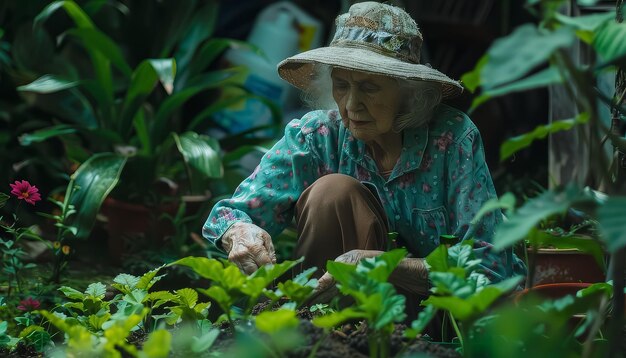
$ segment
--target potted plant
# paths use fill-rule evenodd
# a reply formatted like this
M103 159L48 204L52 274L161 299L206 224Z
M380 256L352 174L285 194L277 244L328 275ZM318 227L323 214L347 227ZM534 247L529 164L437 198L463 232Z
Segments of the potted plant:
M527 1L528 8L539 16L539 24L526 24L519 27L506 37L496 40L472 72L463 77L466 86L472 91L480 90L473 103L473 108L491 98L515 92L561 84L574 102L578 115L537 127L532 131L506 141L501 149L501 160L505 159L539 139L560 131L573 130L582 138L591 158L584 183L561 183L543 193L537 200L528 201L517 209L509 211L508 220L498 227L494 240L496 250L509 247L527 238L537 243L543 239L537 225L554 214L562 214L572 207L581 209L589 218L598 222L597 240L610 256L607 279L613 279L613 319L608 342L621 342L623 309L624 267L626 240L623 219L626 215L624 201L625 187L620 168L626 146L619 124L625 113L623 80L626 45L622 40L626 35L626 26L621 21L623 14L622 1L617 2L617 11L575 17L563 15L558 11L563 1ZM607 71L614 71L618 78L615 96L607 95L597 89L598 76ZM578 66L565 50L578 41L590 51L590 63ZM601 118L600 102L610 107L611 118ZM595 319L602 321L606 316L603 308L593 307L599 314ZM620 344L610 343L609 355L616 354ZM601 190L605 195L598 197L595 190ZM606 149L615 154L607 157ZM576 3L596 3L580 1Z
M49 122L21 138L26 143L40 142L56 138L60 140L69 159L80 166L73 176L79 190L74 197L74 205L81 208L74 221L78 237L87 237L105 199L114 209L103 212L110 216L124 209L132 208L130 212L150 213L153 218L147 223L155 223L162 219L161 214L174 215L184 195L204 195L212 180L223 177L223 168L218 141L202 133L210 123L209 118L215 112L241 98L220 97L222 87L239 85L243 68L209 70L223 50L234 43L247 45L237 41L211 37L217 14L217 1L153 4L175 8L180 16L161 24L171 30L163 40L155 58L138 56L132 59L132 43L118 45L114 40L115 32L108 34L96 24L122 23L135 17L146 4L115 4L121 11L105 11L105 5L83 8L73 1L55 1L46 6L33 20L31 36L50 40L56 36L59 45L52 45L52 63L63 63L48 72L27 73L33 80L17 88L30 104L50 115ZM185 105L200 96L210 105L189 118ZM70 20L62 28L50 19ZM162 227L155 226L154 232L162 232ZM135 204L147 206L138 210ZM128 30L123 25L118 30Z

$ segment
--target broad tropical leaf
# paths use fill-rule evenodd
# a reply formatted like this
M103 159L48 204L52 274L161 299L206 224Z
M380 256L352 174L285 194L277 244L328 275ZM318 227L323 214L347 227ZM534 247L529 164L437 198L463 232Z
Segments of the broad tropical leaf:
M493 242L496 249L499 250L506 248L525 238L532 229L543 220L555 214L563 213L574 204L586 201L594 201L589 195L574 184L571 184L558 191L548 190L536 197L528 200L514 213L509 216L507 221L505 221L497 227Z
M72 196L71 204L77 209L77 213L72 219L70 225L77 228L77 237L81 238L85 238L89 235L101 205L106 197L116 185L119 179L122 170L126 162L126 158L110 153L101 153L93 156L79 167L72 177L78 190Z
M602 61L600 67L618 63L618 62L623 61L626 56L626 23L619 23L612 21L605 24L600 28L597 31L592 44Z
M50 127L33 132L24 134L19 137L19 141L21 145L26 146L33 144L33 143L42 142L50 138L56 137L61 135L74 133L78 130L75 127L67 125L62 124Z
M215 139L205 135L200 135L193 132L187 132L180 135L173 133L174 138L177 146L184 159L185 163L203 175L209 178L219 178L223 176L223 168L219 152L219 143Z
M607 248L610 252L614 252L622 247L626 246L626 228L624 224L624 218L626 218L626 197L622 196L615 196L609 198L598 210L598 220L602 235L600 236L601 240L605 243Z
M547 125L539 125L531 132L508 139L501 145L500 152L500 159L502 162L519 151L529 146L536 140L544 138L550 134L571 129L572 128L577 125L587 123L589 119L589 113L583 112L573 119L568 119L555 121Z
M523 77L538 66L545 63L557 49L570 46L575 41L575 33L573 28L563 27L553 32L543 32L533 24L526 24L519 27L509 36L496 40L488 51L488 60L481 72L481 84L484 89L489 90L516 80ZM511 56L514 52L515 56Z
M147 97L151 94L156 84L160 80L166 90L169 88L171 93L171 87L175 76L176 66L173 59L155 59L153 60L145 60L140 63L132 74L131 81L124 101L120 118L117 128L122 135L126 136L130 134L135 116Z
M67 80L55 75L48 74L42 76L34 81L28 84L16 87L18 91L27 92L31 92L43 94L52 93L75 87L80 83L77 81L73 81Z

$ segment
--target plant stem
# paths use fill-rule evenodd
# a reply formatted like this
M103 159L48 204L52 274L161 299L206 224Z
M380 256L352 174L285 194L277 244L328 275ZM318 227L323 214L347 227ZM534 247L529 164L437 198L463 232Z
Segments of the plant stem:
M528 270L527 279L525 284L525 288L529 289L533 286L535 271L535 265L537 253L538 249L536 244L531 244L532 251L530 256L528 259Z
M608 331L609 352L607 357L615 357L620 356L622 341L624 309L624 273L626 269L626 248L622 247L611 254L611 263L610 267L612 268L609 273L610 277L613 281L613 308L609 332Z
M594 338L596 334L600 329L604 320L604 313L607 309L609 300L604 295L601 300L600 305L598 309L598 317L594 321L592 326L583 344L583 349L582 356L583 358L587 357L591 357L592 351L592 345L594 341Z
M453 316L450 312L447 312L450 319L450 321L458 337L462 348L464 349L464 339L463 335L456 322L456 321Z
M318 351L319 347L323 341L325 341L330 335L330 331L328 331L326 335L321 339L319 341L315 343L311 351L307 357L308 358L312 358L316 357L317 349Z

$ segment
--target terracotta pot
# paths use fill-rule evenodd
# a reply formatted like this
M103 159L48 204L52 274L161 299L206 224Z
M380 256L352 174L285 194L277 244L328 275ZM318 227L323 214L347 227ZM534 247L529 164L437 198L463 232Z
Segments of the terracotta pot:
M584 283L567 282L563 283L556 283L544 284L535 286L530 289L525 289L514 296L514 301L517 305L526 297L531 294L535 294L546 299L557 299L562 298L568 295L573 295L574 297L579 290L589 287L592 283ZM576 329L582 322L585 318L585 314L582 312L579 314L575 314L570 317L567 322L567 327L570 331ZM588 333L587 332L582 336L581 340L582 342Z
M561 282L563 283L557 283L543 284L535 286L529 289L525 289L517 294L516 299L516 303L523 297L531 292L541 296L545 298L554 299L565 297L567 295L575 295L577 291L588 287L592 284L590 283Z
M173 202L151 207L144 205L125 202L110 198L106 198L100 211L106 218L106 228L108 235L108 248L111 259L117 263L121 263L123 257L127 252L126 238L130 236L134 239L141 238L148 240L147 244L157 248L164 244L168 236L173 236L177 232L170 219L162 217L165 213L170 216L175 216L179 207L179 202ZM204 205L211 197L208 192L206 195L181 196L181 200L185 202L185 216L204 214L199 211L206 207Z
M605 282L605 273L603 269L595 260L591 255L582 252L576 249L538 249L537 253L534 257L535 268L535 272L532 285L534 286L551 283L582 282L590 283ZM529 249L529 258L532 253Z
M143 237L151 241L150 243L155 246L161 245L167 236L174 234L175 230L170 220L160 217L164 214L175 215L178 205L174 203L152 207L139 204L123 202L112 198L106 198L102 205L101 212L106 218L106 228L108 235L108 248L111 259L119 264L128 250L125 243L125 238L129 236Z

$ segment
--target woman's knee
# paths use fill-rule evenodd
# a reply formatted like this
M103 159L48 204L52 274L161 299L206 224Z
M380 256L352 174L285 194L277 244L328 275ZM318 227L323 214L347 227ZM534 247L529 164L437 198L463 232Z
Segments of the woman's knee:
M328 174L316 180L307 190L306 200L309 205L313 205L317 207L322 206L327 206L331 205L334 207L344 202L350 198L356 193L363 193L364 190L367 190L361 182L350 176L343 174Z

